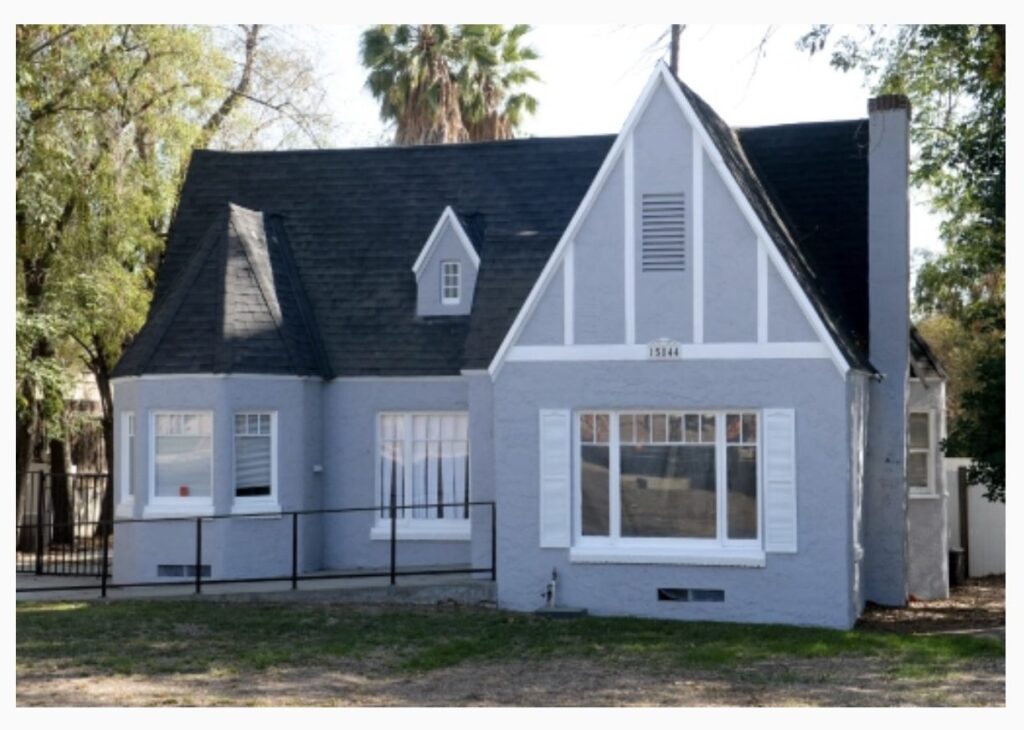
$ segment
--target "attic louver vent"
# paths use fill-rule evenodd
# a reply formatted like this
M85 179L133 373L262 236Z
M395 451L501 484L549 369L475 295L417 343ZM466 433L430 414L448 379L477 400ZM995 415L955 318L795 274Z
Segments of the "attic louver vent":
M642 195L642 271L685 271L685 194L681 193L646 193Z

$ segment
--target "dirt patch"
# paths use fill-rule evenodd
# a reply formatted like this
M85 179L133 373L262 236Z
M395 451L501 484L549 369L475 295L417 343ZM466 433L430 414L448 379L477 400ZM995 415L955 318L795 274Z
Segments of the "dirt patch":
M737 674L689 670L655 673L640 668L610 668L598 660L585 659L503 662L471 662L448 668L401 677L377 672L372 664L348 662L315 669L274 669L238 676L196 675L103 677L75 675L58 671L41 676L19 675L17 685L18 706L206 706L243 705L266 706L666 706L988 706L1005 704L1004 661L971 661L940 679L901 677L890 661L880 657L838 658L756 664Z
M927 601L912 599L905 608L892 608L869 605L858 623L858 628L921 635L940 633L956 633L989 635L1005 638L1005 576L995 576L978 579L972 579L952 589L950 599Z

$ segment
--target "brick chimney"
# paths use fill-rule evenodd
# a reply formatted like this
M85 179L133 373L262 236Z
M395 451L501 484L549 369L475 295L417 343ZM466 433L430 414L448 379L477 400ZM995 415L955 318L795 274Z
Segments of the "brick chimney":
M869 272L869 357L882 376L869 385L868 432L865 466L864 501L865 599L884 605L904 605L907 598L907 531L906 441L909 364L909 129L910 103L904 95L887 95L869 99L868 202Z

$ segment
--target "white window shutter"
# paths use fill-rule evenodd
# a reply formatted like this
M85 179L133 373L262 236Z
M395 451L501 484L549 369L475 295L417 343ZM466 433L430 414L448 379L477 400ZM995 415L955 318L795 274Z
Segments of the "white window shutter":
M793 553L797 552L797 509L795 435L795 411L791 409L765 409L763 413L765 548L766 552Z
M571 541L571 418L569 410L540 410L540 442L539 455L540 477L540 548L569 548Z

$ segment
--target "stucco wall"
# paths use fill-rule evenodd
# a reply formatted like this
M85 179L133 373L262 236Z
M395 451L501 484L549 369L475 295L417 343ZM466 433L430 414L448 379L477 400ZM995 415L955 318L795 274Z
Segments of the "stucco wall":
M559 345L564 343L564 263L558 266L521 334L518 341L525 345Z
M718 174L705 157L705 183L704 304L704 338L706 342L751 342L757 340L757 250L755 234L742 216L735 201Z
M767 274L768 296L768 341L773 342L809 342L818 340L817 336L775 267L769 260Z
M206 410L213 412L213 503L215 515L228 514L236 504L233 486L233 415L239 411L275 411L277 415L277 501L284 512L316 507L320 485L312 470L320 455L320 381L300 378L248 376L170 378L131 378L114 381L115 423L122 424L121 414L130 410L136 414L135 500L133 512L122 519L142 519L149 500L151 413L156 410ZM211 565L212 579L290 574L291 565L291 519L269 516L251 520L240 518L203 520L203 563ZM157 564L195 564L195 521L115 524L114 581L121 582L157 580ZM300 563L302 570L317 570L321 564L319 517L304 517L300 526ZM115 459L115 479L120 479L121 458Z
M443 315L465 315L470 313L477 275L477 270L468 253L450 223L446 223L430 255L424 265L418 278L417 314L422 316ZM461 265L461 297L458 304L443 304L441 298L441 261L459 261Z
M595 614L627 614L672 618L849 626L856 612L851 606L848 565L851 545L850 476L847 444L848 421L846 384L830 361L706 361L615 363L506 363L495 384L495 429L499 532L498 598L502 608L533 611L544 603L541 594L553 568L559 572L559 598L564 605L585 607ZM538 414L541 408L739 408L794 407L796 415L799 553L767 555L765 568L709 567L677 565L618 565L570 563L567 549L539 549ZM725 603L657 602L658 587L724 589Z
M948 496L943 456L939 444L945 436L945 399L944 384L940 381L928 381L927 386L919 380L912 379L909 388L909 410L929 410L934 412L935 430L932 434L932 464L935 482L935 494L927 496L910 495L908 501L908 587L911 594L923 599L945 598L949 595L947 505Z
M624 293L624 245L624 195L623 160L621 156L615 165L575 238L574 270L575 302L574 331L576 344L605 344L622 342L625 336Z
M377 414L384 411L468 411L470 406L468 381L460 377L398 379L370 378L337 379L324 385L325 508L371 507L376 505ZM374 511L326 516L324 522L324 563L328 569L382 567L388 564L389 543L385 540L370 540L370 530L376 519ZM470 547L469 541L400 540L397 550L397 563L402 566L470 563ZM489 447L471 434L470 453L471 473L478 458L478 449ZM471 499L476 499L476 482L471 483Z

